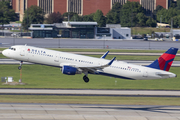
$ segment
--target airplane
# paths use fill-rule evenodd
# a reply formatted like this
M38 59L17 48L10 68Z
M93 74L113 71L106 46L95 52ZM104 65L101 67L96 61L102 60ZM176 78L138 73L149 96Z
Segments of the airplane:
M86 83L89 82L88 74L104 75L107 76L118 78L134 80L158 79L171 78L177 77L177 75L173 73L169 72L168 72L172 64L178 50L178 48L174 48L172 47L169 49L156 60L154 62L147 66L143 66L131 64L121 61L117 61L115 56L113 59L109 60L105 59L109 52L108 50L104 55L103 55L99 58L92 57L81 55L64 52L61 52L47 49L30 46L24 45L14 45L16 46L12 46L8 49L3 50L2 53L5 56L20 61L20 65L17 69L21 70L23 62L23 61L50 66L56 67L60 68L62 73L68 75L73 75L80 74L84 73L83 79Z

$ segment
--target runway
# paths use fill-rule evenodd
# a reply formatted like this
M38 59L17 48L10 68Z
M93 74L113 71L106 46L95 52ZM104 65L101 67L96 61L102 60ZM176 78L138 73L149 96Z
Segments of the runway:
M151 49L162 50L166 50L171 47L174 47L179 48L180 44L179 46L180 42L178 41L175 42L171 41L152 41L134 40L117 40L115 39L111 40L107 40L89 39L68 39L70 38L64 39L48 39L36 38L32 39L18 38L0 38L0 47L9 47L13 45L23 45L28 44L26 45L32 46L46 48L87 48L110 49Z
M180 97L180 91L176 90L178 91L159 90L98 90L80 89L0 89L0 95L53 95L70 96L118 96L135 97Z
M150 106L136 105L138 106L132 105L103 105L73 104L25 104L1 103L0 106L0 120L180 120L180 106Z

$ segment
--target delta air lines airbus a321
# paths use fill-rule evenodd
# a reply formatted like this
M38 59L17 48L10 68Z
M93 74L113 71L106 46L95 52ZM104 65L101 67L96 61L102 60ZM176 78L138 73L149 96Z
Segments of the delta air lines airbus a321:
M135 65L127 63L120 61L115 61L115 57L111 60L109 60L105 59L109 51L102 56L101 58L97 58L80 55L63 52L34 47L30 46L22 45L16 45L9 48L10 49L5 49L2 53L3 55L13 59L21 61L20 64L19 69L21 69L22 62L25 61L33 63L57 67L61 68L62 73L68 75L72 75L84 73L85 74L83 78L84 82L89 82L88 74L92 74L109 76L117 78L136 80L152 79L156 79L171 78L176 77L176 74L169 72L168 72L172 64L178 50L177 48L173 48L173 47L168 50L156 60L154 62L147 66L143 66Z

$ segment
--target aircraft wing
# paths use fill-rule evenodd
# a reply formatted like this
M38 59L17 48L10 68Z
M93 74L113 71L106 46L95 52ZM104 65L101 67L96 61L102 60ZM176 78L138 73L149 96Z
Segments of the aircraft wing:
M115 56L110 62L104 65L94 66L75 66L81 69L83 71L87 71L91 73L97 73L97 70L101 70L102 72L102 69L109 66L113 63L116 58Z
M97 73L97 69L98 70L102 71L102 69L109 66L113 63L116 58L115 56L109 63L103 65L95 66L86 66L75 64L77 65L66 63L61 63L60 66L62 66L66 65L71 66L76 68L80 71L84 72Z

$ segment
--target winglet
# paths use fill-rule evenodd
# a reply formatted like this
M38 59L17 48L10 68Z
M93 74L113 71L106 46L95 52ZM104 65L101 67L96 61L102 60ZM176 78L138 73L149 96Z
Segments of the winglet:
M115 56L108 64L109 66L113 63L116 58Z
M78 66L76 67L80 68L84 69L82 68L91 69L91 70L94 69L96 70L97 69L102 69L106 67L108 67L113 63L116 58L115 56L110 62L104 65L98 66Z
M105 59L106 55L107 56L109 52L108 50L104 55L101 56L102 59Z
M116 58L115 56L110 62L104 65L100 66L102 68L110 66L114 61Z

